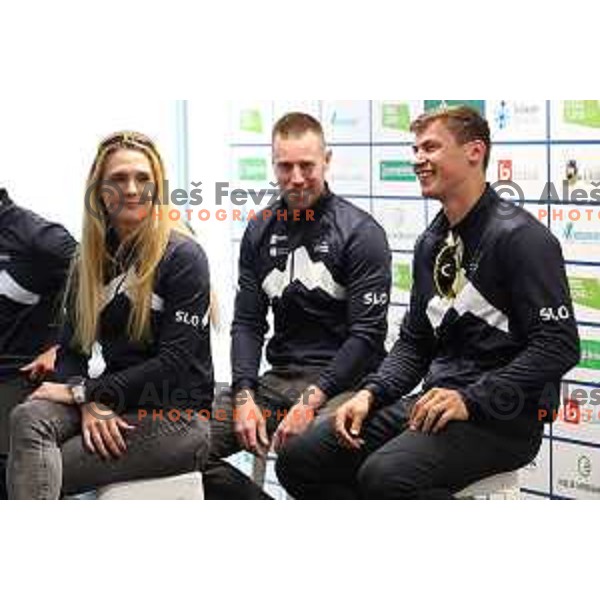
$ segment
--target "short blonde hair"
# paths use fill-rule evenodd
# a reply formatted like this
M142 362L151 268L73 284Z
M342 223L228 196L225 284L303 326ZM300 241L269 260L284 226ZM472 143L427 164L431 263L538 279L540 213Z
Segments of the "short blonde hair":
M277 137L281 137L285 139L292 137L299 137L309 132L314 133L323 140L323 145L325 145L325 137L323 128L320 122L315 118L305 113L297 112L292 112L284 116L278 120L273 129L272 137L274 142Z

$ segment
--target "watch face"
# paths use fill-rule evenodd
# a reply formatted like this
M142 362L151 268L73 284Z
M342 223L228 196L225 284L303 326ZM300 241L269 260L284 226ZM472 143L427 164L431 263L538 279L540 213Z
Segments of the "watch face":
M85 396L84 389L82 386L78 386L73 389L74 395L77 401L81 401Z
M75 404L78 405L84 404L86 402L85 395L85 381L82 377L78 379L74 379L70 381L68 386L71 391Z

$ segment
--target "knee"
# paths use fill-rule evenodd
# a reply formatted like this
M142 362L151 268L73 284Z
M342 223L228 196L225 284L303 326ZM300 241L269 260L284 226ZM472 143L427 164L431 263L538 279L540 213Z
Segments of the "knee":
M275 467L277 479L286 490L290 494L295 497L299 495L298 490L302 485L302 481L306 476L306 466L304 465L302 447L299 438L288 442L279 452Z
M46 435L51 433L52 429L52 416L51 412L52 404L45 401L27 401L17 406L11 411L10 418L10 431L12 440L20 437L34 435Z
M417 486L408 475L403 473L400 465L391 461L384 455L373 454L364 464L358 474L358 484L361 497L371 500L404 500L415 499L419 497Z
M206 469L210 450L210 432L208 424L204 423L198 423L194 429L195 457L195 468L194 470L202 472Z

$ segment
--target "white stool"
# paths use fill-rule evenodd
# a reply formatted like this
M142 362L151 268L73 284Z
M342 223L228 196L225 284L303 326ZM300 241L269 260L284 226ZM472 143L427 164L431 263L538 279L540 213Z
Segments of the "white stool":
M506 500L520 500L520 472L516 471L494 476L476 483L455 495L455 498L459 500L476 500L480 499L491 500L499 499Z
M203 482L201 473L197 472L174 477L110 485L98 490L98 500L204 500Z

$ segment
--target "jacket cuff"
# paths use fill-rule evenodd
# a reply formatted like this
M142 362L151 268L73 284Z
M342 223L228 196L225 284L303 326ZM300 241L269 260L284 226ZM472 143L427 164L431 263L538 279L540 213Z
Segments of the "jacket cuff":
M339 388L335 383L330 380L323 377L320 377L315 385L325 394L325 396L329 399L333 398L340 393Z
M232 386L233 396L244 390L249 390L253 392L256 392L258 388L258 380L249 378L243 378L233 382Z
M380 384L374 381L370 381L361 387L372 394L374 398L372 409L374 411L380 410L389 404L386 393L385 388Z
M480 402L476 399L476 394L469 388L456 390L461 396L463 398L469 414L469 421L475 423L480 423L486 419L486 414Z

